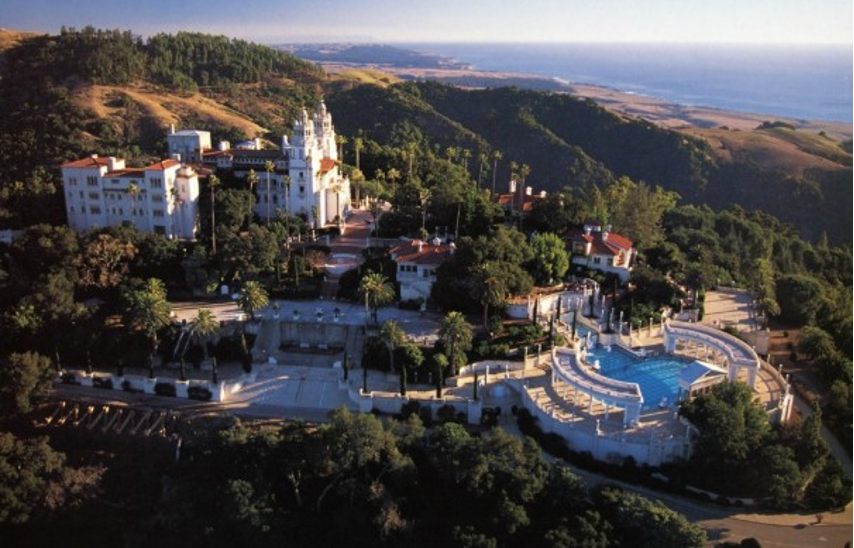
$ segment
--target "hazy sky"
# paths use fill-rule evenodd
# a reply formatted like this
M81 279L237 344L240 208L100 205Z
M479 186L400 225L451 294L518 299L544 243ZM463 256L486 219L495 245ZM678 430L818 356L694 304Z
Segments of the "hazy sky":
M226 34L265 42L310 41L439 42L721 42L770 43L852 43L852 0L525 0L512 2L503 0L238 0L0 0L0 27L55 32L63 25L80 27L89 24L99 27L130 29L141 34L187 29Z

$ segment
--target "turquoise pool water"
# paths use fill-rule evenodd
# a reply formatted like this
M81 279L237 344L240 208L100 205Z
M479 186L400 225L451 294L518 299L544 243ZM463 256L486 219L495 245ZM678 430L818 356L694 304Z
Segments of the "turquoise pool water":
M693 361L669 355L645 358L638 358L619 348L614 345L609 353L605 347L598 347L588 350L587 361L592 364L598 359L600 366L599 374L618 380L637 383L640 387L644 400L643 408L647 410L657 408L664 398L667 406L672 406L676 401L679 389L678 384L679 375L682 369Z

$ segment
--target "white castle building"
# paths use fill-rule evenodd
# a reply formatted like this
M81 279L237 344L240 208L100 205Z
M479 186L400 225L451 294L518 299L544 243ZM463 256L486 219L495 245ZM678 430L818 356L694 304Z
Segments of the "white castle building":
M69 226L77 231L116 225L126 222L133 224L138 230L163 234L171 238L190 239L195 238L197 227L199 188L198 175L192 167L173 159L166 159L142 168L126 168L124 159L93 156L61 165L67 215Z
M262 149L258 140L241 144L233 149L229 142L220 142L216 150L203 150L205 132L197 132L196 148L202 149L203 162L206 167L231 170L240 177L247 177L250 171L254 170L259 178L255 186L256 198L255 212L262 221L276 218L279 213L304 214L311 224L317 227L333 224L338 220L342 220L350 208L350 181L340 173L335 133L331 117L322 101L311 116L304 109L293 123L294 131L291 140L283 136L280 149ZM272 169L267 171L267 162L272 162ZM173 136L169 135L171 151ZM174 135L188 135L186 131Z

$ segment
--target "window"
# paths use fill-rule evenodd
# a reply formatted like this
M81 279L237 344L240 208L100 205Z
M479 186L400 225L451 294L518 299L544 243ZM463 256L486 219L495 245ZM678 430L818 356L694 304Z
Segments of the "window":
M76 186L77 185L77 181L76 177L72 177L68 179L70 185Z
M163 201L163 196L159 195L152 195L152 202L157 203L162 203Z
M305 192L305 187L304 185L300 185L299 188L299 192L300 194L304 194Z
M601 258L597 256L593 258L593 263L598 265L599 264L601 263Z
M164 214L163 210L159 209L153 209L152 212L153 217L160 218L161 218L165 215Z
M120 180L118 179L111 179L111 183L115 185L120 184Z
M96 206L91 206L90 209L90 213L93 214L101 214L101 210L100 207Z
M90 186L98 186L98 181L96 176L87 176L87 185Z
M89 195L89 199L92 200L99 200L100 198L100 194L96 193L91 193L90 191Z
M165 226L159 225L155 225L154 228L154 232L157 234L165 235L166 231Z
M84 193L83 191L79 191L79 196L81 200L84 198Z
M160 178L151 178L150 183L152 188L162 188L163 186L162 179Z

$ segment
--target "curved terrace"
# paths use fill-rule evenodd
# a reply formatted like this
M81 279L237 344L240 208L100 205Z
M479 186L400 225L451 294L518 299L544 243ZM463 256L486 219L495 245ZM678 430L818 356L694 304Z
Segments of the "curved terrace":
M638 384L609 378L595 372L579 358L580 346L576 345L573 349L567 348L553 349L552 356L553 372L553 380L558 379L574 389L587 395L590 399L590 406L595 401L599 401L608 406L620 407L625 409L624 424L628 425L637 422L644 399Z
M748 374L748 383L752 388L755 384L756 376L760 366L760 360L754 349L744 341L726 332L705 325L671 320L667 322L664 328L664 338L665 348L668 353L673 353L679 340L689 340L714 349L722 354L727 360L729 381L737 379L740 370L745 369Z

